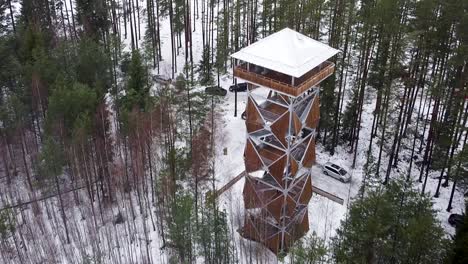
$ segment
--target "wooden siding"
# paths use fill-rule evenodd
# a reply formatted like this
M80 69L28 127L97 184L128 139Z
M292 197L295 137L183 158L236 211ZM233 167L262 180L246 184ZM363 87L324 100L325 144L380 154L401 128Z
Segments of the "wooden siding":
M307 205L311 198L312 194L312 189L311 176L309 175L306 180L304 188L302 191L302 193L300 195L299 202L302 204Z
M320 117L320 100L318 96L314 99L314 100L313 104L309 113L306 119L305 124L308 127L314 129L316 129L318 125Z
M243 192L244 205L246 209L256 208L260 207L262 202L258 196L254 189L254 184L247 176L244 187Z
M255 106L255 104L249 97L246 109L246 123L247 131L250 133L261 129L265 126L263 120L257 110Z
M313 74L308 78L298 85L293 86L290 84L262 75L253 72L246 69L241 65L234 68L234 76L245 80L251 83L259 85L270 88L289 95L296 97L308 90L312 87L317 85L329 76L333 74L335 67L333 63L327 61L325 67L317 72Z
M306 151L305 156L303 162L303 166L309 168L316 163L315 143L315 142L314 138L313 140L312 138L307 150Z
M295 135L299 135L300 132L302 128L302 123L301 121L295 112L293 112L292 115L293 121L292 119L294 126L294 133Z
M289 115L286 114L270 126L271 130L271 131L276 137L283 145L283 146L287 146L286 138L286 134L288 129Z
M270 169L270 175L275 178L278 183L282 186L284 186L283 178L284 170L286 163L286 156L283 157L270 166L269 171Z
M250 139L248 139L246 145L244 154L245 158L245 167L247 172L252 172L261 169L263 166L263 164L256 152L254 148L254 146Z

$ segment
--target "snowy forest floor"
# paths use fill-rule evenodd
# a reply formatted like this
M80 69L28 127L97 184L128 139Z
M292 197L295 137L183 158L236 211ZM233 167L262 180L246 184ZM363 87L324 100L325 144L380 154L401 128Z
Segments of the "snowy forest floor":
M63 229L59 214L58 199L49 199L41 202L48 212L40 217L34 217L31 207L17 210L20 224L18 228L23 230L21 239L26 255L36 255L37 262L24 261L20 258L13 260L0 259L4 263L40 263L41 260L52 259L57 263L81 263L90 256L98 254L97 249L104 254L102 260L106 263L141 263L148 251L152 253L150 263L168 263L166 251L162 249L161 238L150 212L136 206L132 209L132 203L127 198L136 199L136 193L120 198L123 203L110 206L101 213L98 233L94 233L92 214L87 196L83 189L76 193L82 202L79 206L72 202L72 193L64 195L67 209L67 218L75 220L70 227L73 242L68 245L64 244ZM357 193L361 185L372 123L372 112L375 106L375 93L367 89L362 120L357 159L355 169L351 169L353 154L348 152L348 147L338 146L335 153L332 157L321 145L317 144L317 165L313 166L312 184L345 200L344 205L340 205L326 198L314 194L309 205L310 232L314 232L328 243L346 215L348 206ZM245 122L240 118L246 104L247 93L238 93L237 104L237 117L234 117L234 93L228 92L216 109L222 113L221 127L216 130L216 151L215 164L216 188L220 188L230 180L244 170L243 154L246 137ZM258 248L259 263L274 263L278 261L272 253L255 243L241 238L236 231L243 223L243 207L242 192L244 180L242 179L220 196L219 203L226 211L233 228L233 234L239 249L239 260L243 263L251 263L244 252L249 248ZM169 22L167 17L161 20L162 57L159 74L171 76L171 50ZM453 235L455 231L447 222L449 214L446 210L452 184L452 181L447 188L441 188L440 198L433 198L434 208L443 227L448 235ZM351 182L346 184L322 174L320 166L328 161L332 161L348 169L352 176ZM194 61L199 62L203 50L201 38L201 23L200 18L197 22L197 31L193 32L194 46ZM14 201L0 201L0 207L18 201L25 201L31 198L20 194L27 188L24 181L18 181L16 190L7 196L15 197ZM464 207L463 190L456 190L451 213L461 213ZM434 171L429 174L426 190L427 194L433 196L440 172ZM221 77L221 86L226 89L232 84L232 75L228 73ZM118 211L123 213L127 223L116 226L112 223ZM182 47L177 58L176 68L181 72L184 65L184 52ZM418 187L422 187L416 180L420 172L416 165L411 176ZM403 159L398 166L403 173L409 165ZM136 212L143 210L143 214L138 213L134 222L130 221L132 210ZM6 192L4 179L0 179L0 191ZM400 157L409 156L410 150L403 149ZM345 102L350 98L350 89L346 89ZM384 151L384 161L381 166L386 168L386 156ZM141 26L143 33L146 23L142 21ZM398 169L394 169L391 175L396 176ZM374 156L378 155L378 150L373 148ZM140 1L142 7L146 6L145 1ZM144 242L146 235L151 243ZM129 48L129 38L124 41ZM145 17L142 8L141 15ZM405 144L410 141L406 139Z

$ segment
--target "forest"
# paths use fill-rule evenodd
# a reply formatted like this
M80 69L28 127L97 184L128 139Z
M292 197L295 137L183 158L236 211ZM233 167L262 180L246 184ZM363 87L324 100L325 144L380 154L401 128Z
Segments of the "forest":
M0 263L339 263L468 263L468 122L468 0L57 0L0 0ZM236 63L231 54L286 27L341 50L333 59L336 73L320 84L320 120L316 138L318 160L339 159L353 171L353 183L340 192L346 194L344 206L331 206L322 198L312 198L311 205L321 209L310 213L311 230L287 252L275 255L257 243L241 238L238 233L243 221L240 185L227 194L219 194L218 189L243 170L244 123L240 116L245 107L245 95L230 92L226 97L207 94L204 87L220 86L226 89L234 82L232 70ZM464 220L456 230L446 222L450 213L464 213Z

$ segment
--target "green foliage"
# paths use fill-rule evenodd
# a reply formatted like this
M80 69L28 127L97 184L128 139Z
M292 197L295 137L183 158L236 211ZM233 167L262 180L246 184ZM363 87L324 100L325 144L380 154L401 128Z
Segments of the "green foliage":
M200 61L196 72L199 74L199 81L201 85L208 85L213 83L212 68L211 62L210 59L211 55L210 54L210 48L209 46L205 46L203 50L201 61Z
M219 74L220 73L224 73L226 70L226 65L230 51L228 48L228 38L227 23L228 17L225 17L225 11L223 10L219 13L223 15L219 18L218 24L218 28L219 28L216 42L216 51L215 66Z
M210 99L205 92L191 92L191 104L192 120L192 124L193 132L195 133L203 126L207 116L210 111L210 102L209 104Z
M83 252L81 257L82 261L81 259L81 264L89 264L100 263L95 261L94 260L94 259L85 252Z
M0 237L3 239L7 238L8 234L10 233L10 234L14 232L15 231L15 227L12 220L11 220L13 212L10 210L2 210L4 211L0 211Z
M54 34L51 24L50 15L54 10L49 4L51 3L48 1L21 1L21 13L17 22L20 28L25 28L34 25L35 31L40 32L47 36L47 42L48 44ZM7 2L6 0L2 2Z
M43 97L38 100L40 100L46 96L46 88L55 81L57 74L57 63L51 54L51 50L49 50L47 45L48 43L44 33L33 28L33 26L29 26L20 32L21 36L18 54L18 59L22 66L21 73L23 77L21 81L28 89L26 93L30 98L31 101L34 101L35 97Z
M172 259L171 263L188 263L192 253L192 220L193 199L190 193L177 193L172 203L170 212L171 212L170 220L168 223L168 238L170 246L176 250L178 254L178 260Z
M15 132L15 129L24 124L24 117L29 113L26 111L30 110L27 107L20 99L16 94L12 93L6 93L4 98L1 98L0 103L0 120L2 123L0 127L0 131L2 130L9 135Z
M157 47L155 43L153 43L153 34L156 35L155 29L153 28L147 28L144 35L144 39L142 43L142 56L144 61L149 62L147 63L153 62L153 68L157 67L156 66L156 62L158 58L158 52ZM129 53L125 53L123 54L127 54ZM152 61L155 59L156 61Z
M141 55L139 51L133 51L129 62L124 61L123 67L128 71L128 78L126 84L125 91L125 95L120 98L119 103L120 108L123 113L130 112L136 107L141 111L146 110L146 103L148 102L149 94L149 89L147 69L143 63Z
M80 114L74 122L74 126L72 131L72 138L74 142L75 143L82 142L88 138L92 131L93 125L92 118L90 115L84 114Z
M100 39L106 31L110 24L108 18L108 14L107 5L105 0L77 0L76 3L77 17L76 15L78 24L82 25L86 35L96 40Z
M12 35L6 35L0 37L0 56L1 60L0 67L0 89L8 89L13 90L17 83L19 79L19 75L21 70L21 66L18 59L12 51L16 49L15 41Z
M47 179L62 175L63 167L66 163L62 146L51 137L47 137L44 141L39 157L39 161L38 168L39 173L42 177Z
M455 155L454 160L452 163L453 164L452 169L453 172L451 176L452 176L458 181L457 186L461 186L465 187L460 189L466 189L467 186L468 188L468 146L464 145L462 150L457 154Z
M204 258L206 263L236 263L236 257L233 250L234 245L229 235L229 229L227 223L226 211L221 211L217 208L213 208L213 203L206 203L199 211L202 215L198 227L197 236L197 240L199 247L199 252Z
M170 149L168 155L166 159L167 159L168 164L172 164L170 165L175 167L170 169L175 171L175 175L179 175L179 177L177 180L184 180L186 176L190 166L188 158L188 149L185 147L176 147Z
M127 133L129 131L131 124L129 117L131 112L134 111L145 112L152 104L152 99L149 94L150 88L148 80L147 68L143 63L142 57L139 51L134 50L129 58L128 54L124 55L121 67L128 76L126 80L125 93L118 100L118 105L120 113L119 120L121 124L121 129L123 133Z
M444 232L436 218L430 199L426 197L421 197L418 191L409 183L398 180L389 183L384 187L380 186L367 190L366 196L353 202L349 211L349 215L342 223L333 242L334 255L338 263L385 263L389 262L400 263L441 263L447 252L448 243L444 238Z
M210 98L205 92L201 91L195 91L191 89L191 85L190 81L186 79L183 75L179 75L176 79L174 86L175 89L174 104L177 108L179 113L176 118L178 118L180 123L186 128L184 129L180 129L188 134L189 129L188 126L188 122L189 108L187 94L188 92L190 95L190 110L192 125L192 130L193 134L196 134L198 130L202 127L210 110Z
M47 120L48 130L50 133L54 129L57 122L63 124L64 134L66 137L71 136L74 127L79 126L84 126L84 124L79 125L77 122L83 123L84 120L88 120L86 125L89 129L90 123L90 118L96 109L97 103L97 96L95 91L86 85L79 83L74 83L70 86L67 85L66 81L62 80L57 82L54 90L49 98L49 105L47 113Z
M78 51L78 56L75 67L77 81L86 85L96 90L97 98L102 99L109 88L111 82L109 70L110 60L103 47L93 40L88 38L85 38L80 41Z
M176 78L174 85L175 90L177 95L183 96L185 95L188 88L188 82L184 76L183 74L179 74ZM178 100L183 101L182 97Z
M173 9L174 15L173 20L174 28L174 32L181 34L185 29L185 23L187 23L185 20L185 15L186 11L185 0L174 0L170 2L175 3L174 10Z
M178 183L182 183L181 181L185 180L189 169L190 163L188 156L188 149L185 147L175 147L173 148L168 148L167 155L163 157L163 163L165 166L160 170L158 180L156 187L159 191L163 192L167 192L166 188L170 189L171 191L182 188ZM174 184L177 186L167 186L169 180L170 184Z
M32 26L27 26L21 33L22 37L21 39L20 52L20 56L23 61L30 61L34 60L35 53L45 52L45 47L46 45L43 33L34 29Z
M286 0L278 0L279 4L281 7L281 12L277 12L277 18L273 18L276 20L277 19L279 24L278 28L275 29L277 30L285 27L294 28L295 26L295 18L298 18L295 14L297 3L296 1Z
M327 254L328 250L327 246L325 244L324 240L317 236L315 232L311 234L299 241L291 249L290 256L291 254L291 262L298 264L308 264L323 263Z
M356 88L352 90L353 94L351 101L346 105L345 111L343 115L341 127L342 127L342 139L346 141L350 141L352 138L352 127L355 121L357 115L358 105L358 88L357 90Z
M145 103L146 99L149 95L149 89L147 72L146 68L143 63L140 52L138 51L133 51L132 53L131 62L129 68L129 77L127 83L127 91L132 91L137 98L137 102L140 108L143 109L145 108Z
M128 74L132 60L132 53L126 52L124 52L121 59L120 64L120 70L124 76L128 75Z
M458 144L458 142L454 142L454 134L458 128L463 127L458 124L459 120L458 120L463 114L464 100L463 96L454 96L449 99L448 106L443 119L435 122L435 131L439 131L437 141L436 139L435 144L434 153L432 157L432 161L431 165L434 170L439 170L446 167L447 157L448 156L450 147L454 144ZM459 83L454 87L458 87ZM458 139L457 137L455 141Z
M169 5L173 3L172 1L168 0L161 0L159 3L159 15L163 17L165 17L169 15L170 7Z
M331 131L334 123L334 110L336 107L335 82L335 75L331 76L323 82L322 87L323 87L320 92L320 120L319 122L320 130ZM332 143L329 139L327 147Z
M364 175L362 184L360 187L359 194L362 199L363 196L368 188L375 188L381 184L381 181L376 173L377 172L377 168L374 157L373 157L372 153L367 153L367 159L365 165L364 163L363 171Z
M457 231L455 236L454 247L452 253L448 259L447 263L458 264L468 263L468 213L468 206L465 210L465 215L463 225Z

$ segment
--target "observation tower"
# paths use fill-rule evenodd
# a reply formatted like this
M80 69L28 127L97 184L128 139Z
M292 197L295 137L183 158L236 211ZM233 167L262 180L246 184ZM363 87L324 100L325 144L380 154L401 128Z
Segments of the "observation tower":
M335 65L328 60L340 51L290 29L285 28L238 51L231 55L237 62L233 73L237 79L248 83L248 99L246 109L246 121L247 135L244 155L245 163L245 183L243 191L245 210L244 225L240 232L243 237L262 243L276 254L288 251L289 247L309 230L308 205L312 195L311 167L315 164L315 142L316 130L319 120L319 84L334 73Z

